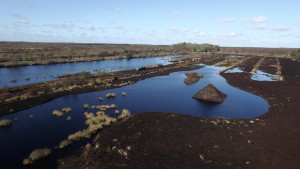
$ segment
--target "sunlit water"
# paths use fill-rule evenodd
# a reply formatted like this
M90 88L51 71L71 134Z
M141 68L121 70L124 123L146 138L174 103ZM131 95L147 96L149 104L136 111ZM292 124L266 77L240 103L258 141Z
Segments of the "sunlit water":
M253 75L251 75L251 79L257 81L278 81L280 78L280 76L276 74L271 74L258 70L255 72L249 72ZM245 71L238 67L236 68L230 69L224 72L227 73L241 73L245 72Z
M5 168L21 168L21 163L23 158L28 156L31 151L37 148L47 147L52 148L62 140L67 138L68 135L86 127L84 123L85 120L83 114L85 111L96 112L96 110L87 110L83 109L83 104L95 105L104 104L116 104L119 110L125 108L130 110L132 114L145 111L154 111L171 112L199 116L211 117L240 118L245 119L258 117L268 111L268 103L260 97L235 88L226 83L226 80L217 73L225 68L211 66L207 66L201 69L193 71L205 75L198 82L191 85L186 85L183 81L185 77L184 72L177 72L167 76L163 76L147 79L131 85L115 89L61 97L44 104L10 115L0 118L1 119L9 119L18 118L10 128L0 130L0 158L1 165ZM212 84L217 87L220 91L228 95L227 99L222 104L210 104L193 99L192 96L208 84ZM70 106L73 110L71 114L73 121L67 121L65 116L62 118L52 116L52 110ZM105 94L110 92L115 92L118 97L99 102L97 98L101 96L105 99ZM116 117L112 110L105 112L111 116ZM126 96L121 96L121 92L126 92ZM28 118L30 114L34 114L32 119Z
M77 73L83 71L94 73L101 70L101 71L110 72L136 68L149 65L162 64L170 64L169 60L175 56L167 56L163 57L140 58L124 59L111 60L95 61L87 62L67 63L47 65L42 65L26 66L16 67L0 68L0 88L3 88L4 85L11 86L9 87L15 86L35 83L57 79L57 76L65 74ZM16 81L11 80L15 79Z

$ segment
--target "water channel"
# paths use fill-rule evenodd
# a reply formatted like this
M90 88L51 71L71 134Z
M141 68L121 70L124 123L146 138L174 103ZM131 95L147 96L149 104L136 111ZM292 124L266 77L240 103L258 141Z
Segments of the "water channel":
M102 61L81 62L71 63L67 63L47 65L35 65L31 66L11 67L4 67L0 68L0 88L16 86L41 82L53 80L57 79L58 75L77 73L83 71L94 73L98 71L112 72L117 71L129 69L133 69L144 66L150 65L161 64L165 65L171 63L168 61L176 56L165 56L163 57L137 58L127 59L106 60Z

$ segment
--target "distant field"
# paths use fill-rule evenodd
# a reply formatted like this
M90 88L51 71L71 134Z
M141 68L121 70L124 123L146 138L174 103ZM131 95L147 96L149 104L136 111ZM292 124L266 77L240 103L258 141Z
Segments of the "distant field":
M164 56L167 55L184 54L180 52L173 52L173 50L170 46L156 45L131 45L95 44L88 44L46 43L32 43L2 42L0 45L0 66L17 66L26 65L45 64L49 64L69 62L92 61L96 60L113 59L123 58L142 57Z
M109 59L114 59L138 57L150 57L159 56L176 55L200 53L209 53L231 55L246 55L261 56L284 57L290 57L291 53L296 49L288 48L253 48L231 47L223 47L207 44L199 44L183 43L172 45L139 45L117 44L87 44L65 43L39 43L17 42L0 42L0 67L45 64L50 64L72 62L91 61Z

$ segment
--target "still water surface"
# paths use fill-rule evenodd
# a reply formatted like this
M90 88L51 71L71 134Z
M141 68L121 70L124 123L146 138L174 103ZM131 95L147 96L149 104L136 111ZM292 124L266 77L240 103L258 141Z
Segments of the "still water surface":
M7 85L11 87L20 85L29 84L47 81L53 80L57 78L57 76L65 74L77 73L83 71L91 72L92 73L96 73L95 69L96 70L102 70L106 72L121 71L119 70L134 69L140 67L149 65L162 64L170 64L169 60L176 56L166 56L162 57L141 58L123 59L111 60L95 61L87 62L67 63L48 65L42 65L26 66L16 67L0 68L0 88L3 88L3 85ZM12 79L16 79L16 81L12 83Z
M186 85L183 81L185 77L184 72L177 72L170 75L151 78L128 86L108 90L61 97L44 104L10 115L1 118L12 119L16 117L19 119L9 128L0 130L0 161L2 166L13 168L21 168L21 163L23 158L28 156L33 149L47 147L52 148L65 138L70 134L85 128L83 113L88 110L83 109L83 104L95 105L104 104L116 104L119 110L126 108L130 110L132 114L145 111L156 111L171 112L199 116L211 117L240 118L245 119L258 117L268 111L268 103L260 97L235 88L226 83L226 80L217 73L224 68L211 66L207 66L203 68L193 71L205 75L197 83L190 85ZM203 88L210 83L217 87L220 91L228 95L227 99L221 104L207 104L191 98L195 93ZM65 115L63 118L54 117L51 113L55 109L60 109L64 107L71 107L73 111L70 114L73 120L68 122ZM100 96L104 97L108 92L115 92L118 96L114 99L110 99L99 102L97 98ZM117 117L112 111L105 111L109 116ZM122 91L126 92L126 96L121 96ZM33 119L27 118L33 113ZM90 109L87 111L94 111Z

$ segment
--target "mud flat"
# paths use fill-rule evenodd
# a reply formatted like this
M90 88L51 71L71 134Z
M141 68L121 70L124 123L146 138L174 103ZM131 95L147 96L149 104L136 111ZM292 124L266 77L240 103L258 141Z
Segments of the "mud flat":
M298 156L300 152L299 144L300 140L300 126L299 121L300 115L298 110L299 100L297 99L300 92L300 80L298 76L300 62L289 60L291 59L281 59L282 72L285 77L285 81L253 81L249 73L226 73L222 72L220 75L227 79L228 83L236 87L263 97L269 102L269 111L264 115L256 119L238 120L240 119L209 118L158 112L147 112L134 115L128 119L102 132L98 133L90 149L83 148L81 154L62 159L58 161L58 168L152 168L218 168L222 169L243 168L257 168L268 169L297 168L299 164ZM259 59L251 60L248 66L246 61L240 66L250 71Z

